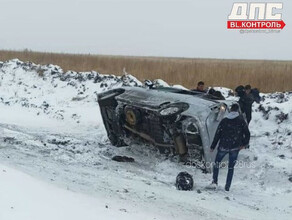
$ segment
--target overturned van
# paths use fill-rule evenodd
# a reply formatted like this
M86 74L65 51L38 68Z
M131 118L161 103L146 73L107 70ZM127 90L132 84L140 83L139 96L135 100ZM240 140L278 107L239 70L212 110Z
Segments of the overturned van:
M114 146L122 146L134 139L149 142L160 149L168 149L172 152L179 155L180 160L185 162L190 161L200 162L201 164L211 163L215 154L210 152L210 147L217 128L220 122L229 111L232 101L219 100L215 97L204 93L197 92L169 87L163 87L150 89L139 87L122 87L120 88L111 90L98 95L98 100L103 120L109 139ZM205 167L210 172L210 167Z

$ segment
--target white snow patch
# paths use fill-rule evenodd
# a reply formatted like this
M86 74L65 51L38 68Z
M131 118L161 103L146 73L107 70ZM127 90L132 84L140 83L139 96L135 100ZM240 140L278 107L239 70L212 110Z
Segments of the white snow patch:
M45 220L66 220L64 219L77 220L84 219L88 220L105 219L103 220L118 219L155 219L152 213L146 213L140 210L140 212L130 212L129 210L134 209L128 205L130 204L119 204L112 201L107 201L101 198L97 198L57 187L52 184L47 183L34 178L28 175L6 166L0 165L0 219L7 220L13 220L17 219L26 220L36 220L40 219ZM159 219L162 219L160 215Z

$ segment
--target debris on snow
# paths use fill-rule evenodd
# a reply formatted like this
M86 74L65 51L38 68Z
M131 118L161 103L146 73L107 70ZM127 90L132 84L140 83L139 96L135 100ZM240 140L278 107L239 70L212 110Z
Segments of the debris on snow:
M118 162L134 162L135 161L134 158L125 156L115 156L111 159Z

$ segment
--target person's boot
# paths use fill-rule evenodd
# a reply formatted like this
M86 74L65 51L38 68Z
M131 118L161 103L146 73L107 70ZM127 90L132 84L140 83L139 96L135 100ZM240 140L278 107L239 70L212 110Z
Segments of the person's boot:
M225 191L229 191L230 189L230 187L226 185L225 186Z
M216 190L218 186L218 183L217 183L213 180L211 184L206 187L206 189Z

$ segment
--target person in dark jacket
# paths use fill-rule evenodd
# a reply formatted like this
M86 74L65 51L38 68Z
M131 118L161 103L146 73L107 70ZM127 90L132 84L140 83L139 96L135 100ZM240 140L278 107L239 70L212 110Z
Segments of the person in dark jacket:
M204 82L203 81L199 81L201 82L198 82L197 87L196 89L192 90L193 91L197 92L206 93L205 86Z
M252 118L252 107L253 103L255 100L252 93L251 92L251 86L249 85L244 86L246 87L241 86L237 87L236 90L237 94L240 98L238 102L240 106L242 113L244 113L246 116L247 123L249 124Z
M251 88L251 93L253 96L254 100L256 103L260 103L261 99L260 92L257 88L253 88L252 90Z
M251 87L250 85L246 85L245 88L244 105L244 109L246 116L248 124L249 124L252 118L252 106L254 102L255 101L252 93L251 92Z
M229 191L233 177L234 167L236 163L238 155L240 150L248 147L249 142L250 138L250 134L247 123L241 115L239 115L239 108L238 104L233 104L231 107L231 111L220 123L218 127L213 141L211 147L211 152L213 152L218 144L218 150L215 161L215 164L213 168L213 181L211 185L217 186L218 180L219 169L219 165L223 158L228 154L229 154L228 172L227 177L225 188L226 191Z
M210 88L207 94L212 96L209 98L213 99L220 100L225 100L225 98L220 91L213 89L215 88Z

